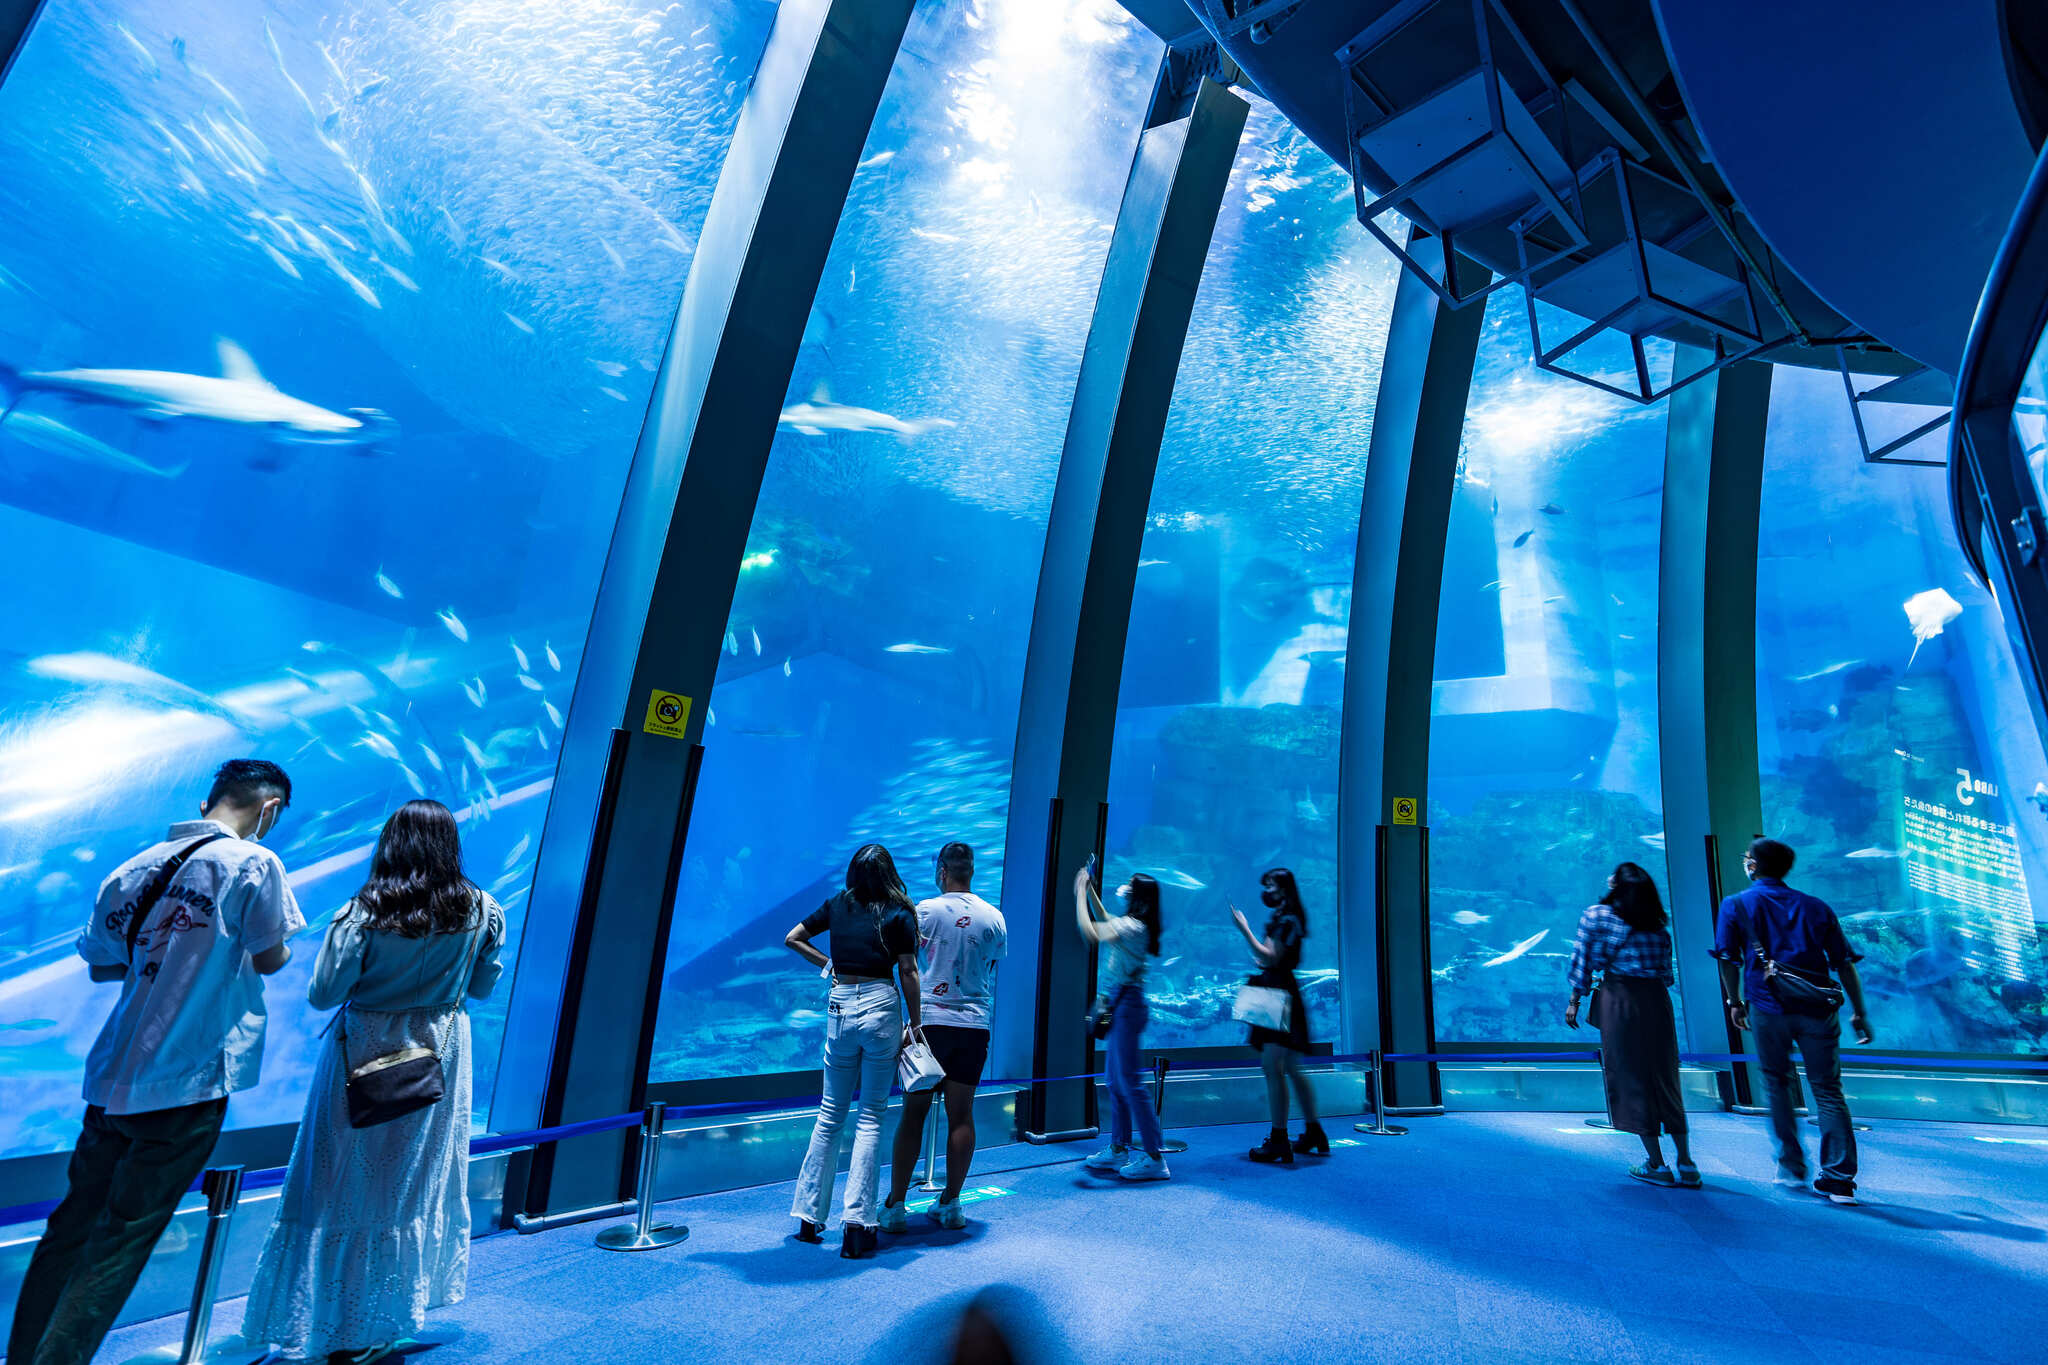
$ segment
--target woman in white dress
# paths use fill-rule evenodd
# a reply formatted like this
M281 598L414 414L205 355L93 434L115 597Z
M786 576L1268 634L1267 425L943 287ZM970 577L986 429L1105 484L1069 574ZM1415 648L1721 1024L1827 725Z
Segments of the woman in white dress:
M315 1008L344 1007L318 1060L274 1224L266 1239L249 1296L243 1334L251 1343L270 1343L292 1359L367 1362L422 1327L427 1309L460 1301L466 1289L470 1227L466 1175L471 1106L470 1023L463 1000L487 998L498 979L505 923L502 909L463 875L456 819L437 801L411 801L387 821L366 884L331 923L307 993ZM395 1120L359 1129L350 1125L344 1080L353 1066L407 1048L428 1048L442 1061L444 1093L439 1102Z

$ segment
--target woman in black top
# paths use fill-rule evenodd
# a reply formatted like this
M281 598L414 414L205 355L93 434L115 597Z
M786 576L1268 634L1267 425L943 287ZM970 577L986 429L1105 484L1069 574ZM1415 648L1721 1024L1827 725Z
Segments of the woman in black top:
M1303 1058L1311 1048L1306 1010L1295 975L1309 927L1293 872L1277 866L1261 876L1262 900L1271 912L1263 941L1254 935L1245 917L1232 905L1231 914L1262 969L1248 984L1282 989L1288 997L1288 1022L1285 1031L1250 1025L1249 1043L1261 1052L1272 1128L1265 1142L1248 1153L1253 1162L1292 1164L1295 1153L1329 1155L1329 1141L1318 1120L1313 1091L1303 1067ZM1287 1132L1288 1086L1291 1082L1307 1123L1302 1136L1290 1145Z
M784 941L831 980L823 1061L823 1092L810 1144L798 1178L791 1214L799 1220L798 1241L819 1242L834 1183L839 1138L854 1091L859 1090L859 1107L844 1207L842 1256L856 1258L872 1254L879 1239L878 1190L882 1127L900 1049L908 1035L902 1017L907 1004L910 1029L921 1025L921 991L917 963L919 931L914 908L886 847L869 843L855 854L846 873L846 889L791 929ZM809 941L821 931L829 937L830 957ZM891 977L892 969L901 980L901 995Z

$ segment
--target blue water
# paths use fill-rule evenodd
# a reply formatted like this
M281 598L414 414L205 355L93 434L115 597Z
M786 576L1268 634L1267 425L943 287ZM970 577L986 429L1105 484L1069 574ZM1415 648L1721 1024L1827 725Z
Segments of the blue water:
M370 408L383 416L339 436L126 400L96 404L36 380L0 431L0 530L14 568L0 669L0 1064L8 1081L0 1154L51 1150L70 1138L84 1054L110 1002L69 951L101 876L198 804L213 766L241 753L282 761L295 780L294 805L271 837L317 930L359 884L379 824L396 804L425 793L461 812L470 874L506 904L516 938L597 577L649 389L720 160L774 12L765 0L565 7L503 0L225 7L192 0L50 0L0 94L0 363L24 373L117 368L219 378L228 338L276 389L332 415ZM296 1119L319 1025L303 1002L313 943L271 983L264 1083L230 1108L238 1126ZM479 1111L490 1091L508 983L477 1015Z
M840 885L851 852L871 838L891 847L915 896L933 894L931 860L943 842L961 838L978 849L978 892L1000 902L1009 777L1036 576L1066 422L1104 260L1162 45L1107 0L920 4L890 76L821 281L752 526L703 737L707 751L679 888L651 1075L660 1080L785 1071L815 1065L824 987L781 943L787 930Z

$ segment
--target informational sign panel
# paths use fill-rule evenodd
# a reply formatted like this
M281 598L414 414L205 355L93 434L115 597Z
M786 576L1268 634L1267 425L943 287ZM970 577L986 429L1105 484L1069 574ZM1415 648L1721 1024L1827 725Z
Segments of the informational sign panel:
M689 696L662 690L655 690L651 693L643 728L647 733L676 738L685 738L693 700Z

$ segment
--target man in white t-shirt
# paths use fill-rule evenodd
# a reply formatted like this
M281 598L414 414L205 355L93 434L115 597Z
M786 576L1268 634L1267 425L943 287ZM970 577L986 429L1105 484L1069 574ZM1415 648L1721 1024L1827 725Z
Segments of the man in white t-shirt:
M941 894L916 906L920 929L923 1033L945 1074L943 1089L948 1127L945 1188L929 1215L942 1227L959 1230L966 1222L958 1201L975 1152L974 1096L988 1056L996 962L1007 954L1007 926L999 910L971 892L975 856L968 844L949 842L935 859L935 878ZM879 1219L883 1231L902 1231L906 1224L905 1199L936 1089L906 1094L893 1149L890 1194Z
M106 880L76 948L95 982L121 982L120 994L86 1061L83 1129L69 1164L67 1196L51 1214L21 1284L7 1352L8 1365L49 1365L90 1360L135 1284L177 1205L215 1147L230 1094L257 1084L266 1018L262 981L290 961L289 938L306 925L277 856L259 845L291 798L290 778L273 762L238 758L219 768L198 820L173 823L164 840L123 863Z

